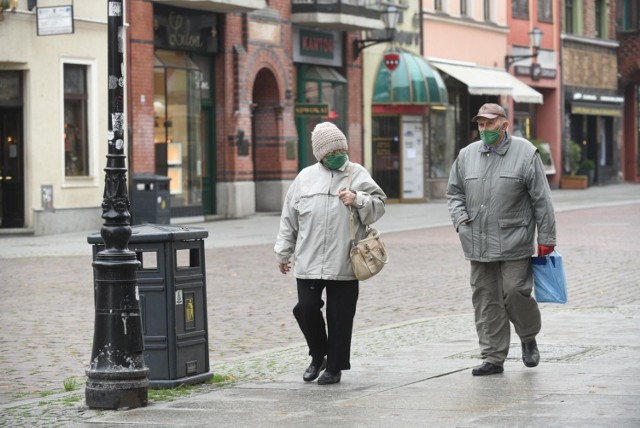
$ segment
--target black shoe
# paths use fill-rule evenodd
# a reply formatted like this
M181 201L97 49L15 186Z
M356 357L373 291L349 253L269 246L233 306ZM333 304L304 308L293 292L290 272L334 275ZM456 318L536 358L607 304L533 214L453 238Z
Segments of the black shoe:
M472 375L477 376L483 376L495 374L503 373L504 370L502 366L499 366L485 361L482 365L477 367L472 370Z
M318 378L318 383L319 385L323 385L339 383L341 379L341 371L332 372L328 370L325 370L322 375Z
M536 340L535 339L530 342L521 344L522 350L522 359L526 367L536 367L539 363L540 355L537 346Z
M326 358L323 357L321 361L319 360L313 359L310 365L304 373L303 376L303 380L306 382L310 382L314 380L318 377L320 373L326 366Z

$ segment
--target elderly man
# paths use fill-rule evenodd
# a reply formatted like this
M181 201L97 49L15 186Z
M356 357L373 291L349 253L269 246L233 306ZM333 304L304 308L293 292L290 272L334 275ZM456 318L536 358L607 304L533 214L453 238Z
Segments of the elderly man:
M549 187L540 157L535 147L528 141L509 134L507 117L503 108L496 104L489 103L483 105L472 121L477 122L481 140L473 143L461 150L451 169L446 195L450 214L461 243L465 258L470 261L470 279L476 326L483 364L473 369L471 374L478 376L502 373L510 342L510 321L521 341L523 363L529 368L539 364L539 353L535 339L541 328L541 317L537 303L532 295L533 279L530 257L533 253L537 226L538 256L552 253L556 244L555 218Z

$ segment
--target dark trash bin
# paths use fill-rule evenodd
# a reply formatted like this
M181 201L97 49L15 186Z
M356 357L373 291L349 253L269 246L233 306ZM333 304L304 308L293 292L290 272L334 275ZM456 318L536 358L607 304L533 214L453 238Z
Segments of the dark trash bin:
M204 382L212 378L209 361L208 330L206 291L206 277L204 253L204 240L208 235L207 229L165 225L144 224L131 227L132 233L129 243L129 249L135 252L140 263L137 273L137 292L139 298L143 332L145 362L149 369L150 386L172 388L180 385ZM99 232L87 237L89 243L93 245L93 260L105 247Z
M132 225L149 223L154 224L170 224L171 213L170 194L170 177L144 173L146 174L133 174L132 179L133 185L131 199L132 200L131 207Z

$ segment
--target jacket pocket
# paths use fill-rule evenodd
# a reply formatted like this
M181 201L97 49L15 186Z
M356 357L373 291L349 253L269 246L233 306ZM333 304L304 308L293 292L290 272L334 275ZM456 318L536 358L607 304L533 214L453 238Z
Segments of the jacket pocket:
M531 240L529 232L529 227L531 220L529 217L518 217L516 218L504 218L498 220L500 241L500 254L503 256L514 256L521 255L521 253L531 246Z
M458 235L460 240L464 255L467 257L472 257L474 249L473 236L473 221L469 220L469 222L460 224L458 228Z

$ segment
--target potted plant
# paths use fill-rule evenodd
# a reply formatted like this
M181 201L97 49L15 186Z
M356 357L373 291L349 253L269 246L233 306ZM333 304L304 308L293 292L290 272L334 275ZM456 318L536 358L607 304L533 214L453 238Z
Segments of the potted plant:
M587 175L588 179L588 184L589 186L593 185L595 176L595 162L589 159L584 159L579 165L577 171L577 175Z
M573 141L570 140L566 154L568 163L569 175L563 175L561 179L561 189L586 189L588 186L588 175L579 175L578 172L582 156L582 149L580 145Z

